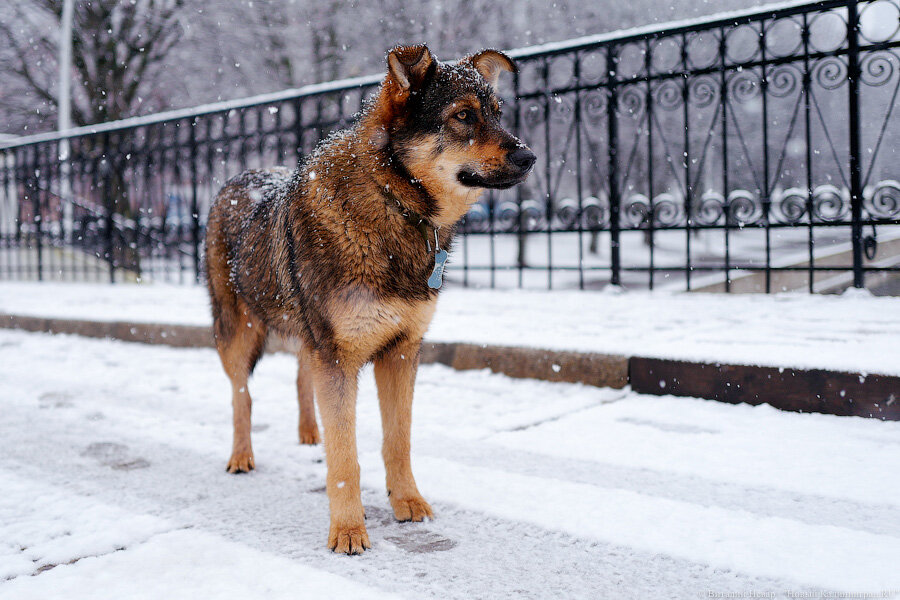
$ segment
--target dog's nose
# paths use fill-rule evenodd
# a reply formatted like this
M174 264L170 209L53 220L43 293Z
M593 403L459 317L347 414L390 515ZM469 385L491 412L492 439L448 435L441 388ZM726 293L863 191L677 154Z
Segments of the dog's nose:
M536 161L536 156L533 152L526 148L518 148L508 155L508 160L515 166L523 171L527 171L533 166Z

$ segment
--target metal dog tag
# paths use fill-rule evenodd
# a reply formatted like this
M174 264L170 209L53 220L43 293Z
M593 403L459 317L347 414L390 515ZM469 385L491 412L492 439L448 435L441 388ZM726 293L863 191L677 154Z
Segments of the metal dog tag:
M443 281L443 274L448 255L447 251L442 249L438 249L435 254L435 264L432 272L427 282L429 287L433 289L440 289Z

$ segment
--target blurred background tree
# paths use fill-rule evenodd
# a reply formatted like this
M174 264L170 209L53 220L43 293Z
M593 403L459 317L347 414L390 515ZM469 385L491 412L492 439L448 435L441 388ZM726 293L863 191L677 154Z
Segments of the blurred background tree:
M181 36L184 0L134 0L127 2L112 0L75 1L74 10L72 51L72 119L74 126L119 119L168 107L165 92L153 86L168 65L166 61ZM16 129L41 130L52 124L57 110L58 48L63 0L32 0L10 3L0 10L0 37L4 67L0 70L4 91L0 99L0 108L8 119L11 134Z

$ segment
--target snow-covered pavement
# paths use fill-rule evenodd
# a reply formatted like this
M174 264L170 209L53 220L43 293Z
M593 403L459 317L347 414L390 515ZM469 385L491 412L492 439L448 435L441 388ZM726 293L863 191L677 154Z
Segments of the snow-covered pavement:
M841 296L810 295L805 293L740 295L630 292L625 293L454 289L442 293L433 323L426 336L429 341L512 346L675 359L716 363L823 369L870 374L900 375L900 297L875 297L853 290ZM206 289L201 286L3 282L0 286L0 313L89 320L198 325L209 325L211 320Z
M0 450L5 459L0 471L0 598L318 598L327 595L421 598L695 598L730 592L775 594L818 590L867 591L900 590L900 476L900 423L812 414L785 413L766 406L731 405L683 398L642 396L628 391L512 379L480 371L457 372L439 365L420 368L414 417L413 462L420 488L436 510L435 522L394 523L384 491L378 411L371 371L362 375L358 411L364 502L373 549L360 557L336 556L325 548L328 521L322 448L297 444L293 362L286 354L265 357L252 381L257 472L237 477L224 473L230 446L230 393L214 352L0 330Z

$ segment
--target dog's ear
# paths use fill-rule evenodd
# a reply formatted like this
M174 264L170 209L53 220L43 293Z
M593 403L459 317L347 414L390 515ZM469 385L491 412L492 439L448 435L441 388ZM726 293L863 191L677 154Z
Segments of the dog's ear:
M460 63L467 63L474 67L491 86L496 90L498 86L499 78L501 71L508 71L514 73L518 71L517 67L511 58L502 52L491 49L487 49L465 58Z
M421 45L397 46L390 50L387 58L389 75L397 85L401 93L415 92L422 84L434 61L433 57L426 45Z

